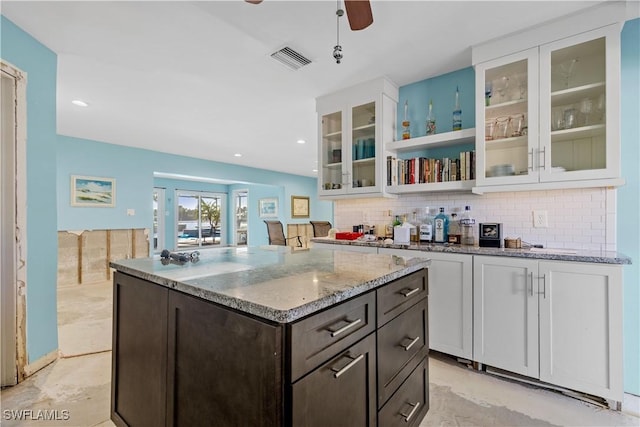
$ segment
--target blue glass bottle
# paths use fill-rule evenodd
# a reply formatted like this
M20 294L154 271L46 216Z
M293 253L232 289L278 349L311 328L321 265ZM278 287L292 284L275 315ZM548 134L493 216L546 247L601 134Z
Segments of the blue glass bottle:
M439 214L435 217L434 224L434 241L437 243L444 243L448 241L448 235L449 221L448 217L444 212L444 207L440 207Z

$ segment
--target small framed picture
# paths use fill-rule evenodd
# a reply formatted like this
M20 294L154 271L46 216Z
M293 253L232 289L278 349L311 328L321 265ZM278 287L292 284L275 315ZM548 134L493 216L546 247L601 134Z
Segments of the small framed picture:
M115 178L110 178L71 175L71 206L82 207L115 207Z
M273 218L278 216L278 198L266 198L259 200L259 214L260 218Z
M291 218L309 218L310 214L310 198L303 196L291 196Z

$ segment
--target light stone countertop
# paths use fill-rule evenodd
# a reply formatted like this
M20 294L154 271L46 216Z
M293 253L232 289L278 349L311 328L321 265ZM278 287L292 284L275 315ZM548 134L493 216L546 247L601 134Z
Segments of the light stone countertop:
M121 272L272 321L280 323L288 323L427 267L429 263L428 259L399 257L391 255L355 253L322 249L298 250L292 251L287 247L273 247L264 248L250 247L209 249L201 251L199 262L187 262L181 265L174 262L168 263L159 257L119 260L110 263L111 267Z
M496 248L447 244L418 244L414 243L409 245L385 244L379 241L369 242L354 240L340 240L325 237L321 238L312 238L311 242L333 244L337 246L345 245L380 248L402 249L426 252L439 252L463 254L511 257L578 262L615 264L632 264L632 259L618 252L544 248L543 249L533 248L516 249Z

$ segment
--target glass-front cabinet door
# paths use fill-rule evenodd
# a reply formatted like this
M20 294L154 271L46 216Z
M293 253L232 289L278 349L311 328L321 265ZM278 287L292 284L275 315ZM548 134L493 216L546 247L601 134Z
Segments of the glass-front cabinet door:
M477 186L537 182L536 157L538 146L538 49L534 48L522 52L476 65L476 160Z
M372 101L348 107L344 110L320 115L321 142L319 156L321 163L319 179L319 195L336 196L347 194L362 194L381 191L378 177L379 173L380 162L378 158L376 114L376 102Z
M612 178L619 176L619 128L618 124L619 86L618 67L610 64L619 64L619 30L616 25L609 28L593 31L545 45L540 47L540 111L541 117L540 144L543 155L540 173L540 181L555 181L585 179Z
M351 168L351 181L353 193L370 191L371 187L376 187L376 143L375 102L372 102L356 106L351 109Z
M343 188L346 184L345 177L346 169L345 165L349 160L345 155L343 148L343 111L338 111L321 116L320 122L321 136L319 157L321 165L319 171L320 194L338 194L343 192Z

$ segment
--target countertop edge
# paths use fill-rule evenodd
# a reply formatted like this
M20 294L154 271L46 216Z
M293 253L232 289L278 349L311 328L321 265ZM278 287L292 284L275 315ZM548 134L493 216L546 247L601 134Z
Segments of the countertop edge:
M362 283L345 290L340 290L318 299L294 308L286 310L277 309L235 297L230 296L176 280L166 278L156 274L145 272L113 261L108 265L118 271L143 280L196 297L248 314L253 315L265 320L280 323L290 323L297 320L351 298L360 295L384 285L392 281L428 267L430 263L429 259L412 258L413 262L402 269Z
M401 249L420 252L430 252L493 256L511 257L537 259L563 261L626 265L632 265L631 258L616 252L609 252L613 255L598 255L591 251L575 250L576 253L553 253L554 249L549 249L550 252L532 252L528 249L488 248L488 247L430 244L424 245L412 244L408 245L392 244L385 244L377 242L368 242L322 238L312 238L311 242L326 244L356 246L378 248L397 249ZM561 252L564 249L556 249Z

